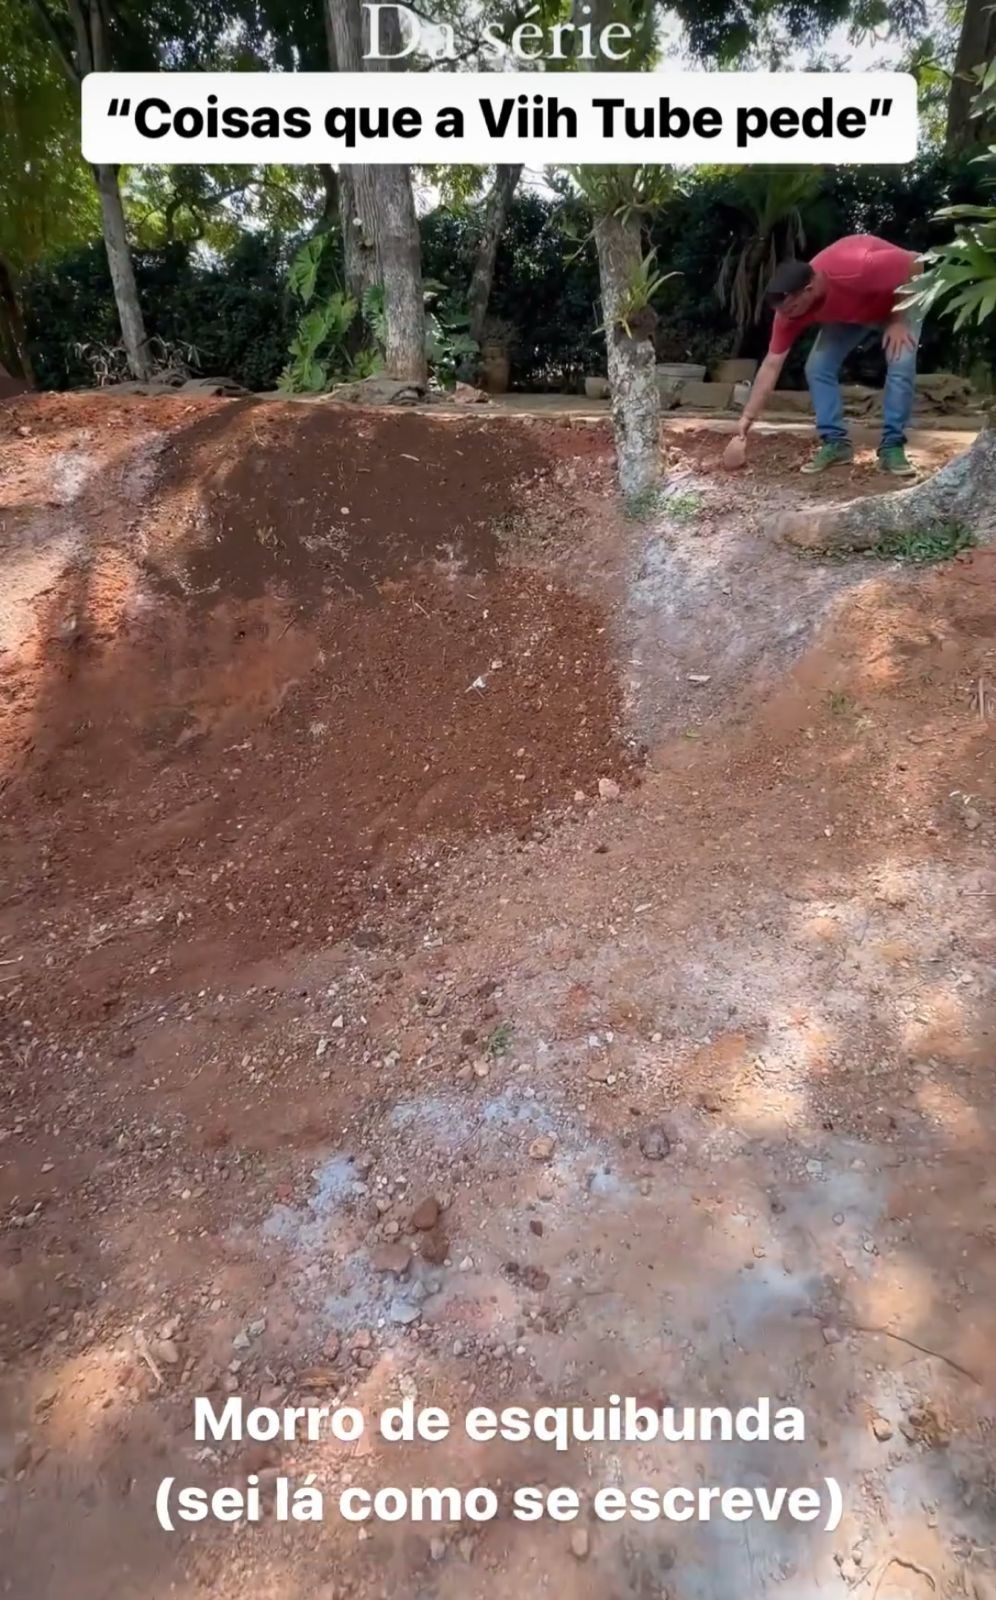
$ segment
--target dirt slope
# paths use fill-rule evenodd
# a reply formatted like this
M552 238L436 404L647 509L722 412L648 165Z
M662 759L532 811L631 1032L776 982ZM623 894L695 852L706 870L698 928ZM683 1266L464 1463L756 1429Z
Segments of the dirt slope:
M412 875L412 847L498 827L527 834L549 808L564 808L579 785L622 774L631 763L621 738L618 690L597 608L533 571L496 572L499 528L524 503L542 467L532 433L414 417L248 404L148 407L137 415L158 425L126 446L94 401L93 445L121 452L109 507L107 467L92 453L71 499L73 565L56 543L63 508L35 504L27 484L10 510L8 534L56 556L41 597L36 630L7 656L2 740L16 899L30 894L40 856L45 865L44 936L62 941L79 921L82 895L95 910L99 945L141 916L140 966L126 980L157 994L219 944L242 957L339 937ZM21 474L46 478L80 451L78 419L70 438L48 432L49 406L11 446ZM102 968L73 963L50 974L57 989L105 1010L118 1004Z
M708 432L668 445L672 496L648 526L616 522L604 431L243 405L61 398L0 408L5 842L0 981L5 1006L0 1158L0 1470L6 1559L17 1596L123 1600L195 1593L319 1599L525 1595L687 1600L990 1594L996 1304L993 1091L994 556L979 553L932 573L798 563L765 537L805 443L766 442L745 485L712 474ZM236 1392L271 1403L332 1396L373 1410L408 1393L446 1407L639 1395L645 1404L744 1404L761 1392L805 1408L807 1440L791 1445L431 1447L194 1446L190 1399ZM504 1514L487 1527L320 1524L159 1534L150 1507L164 1473L215 1486L276 1469L316 1473L330 1500L347 1484L494 1483ZM506 1512L512 1484L818 1483L838 1477L846 1510L835 1535L805 1525L600 1523L517 1525ZM414 1225L420 1202L436 1200L433 1227ZM853 482L876 483L863 456Z

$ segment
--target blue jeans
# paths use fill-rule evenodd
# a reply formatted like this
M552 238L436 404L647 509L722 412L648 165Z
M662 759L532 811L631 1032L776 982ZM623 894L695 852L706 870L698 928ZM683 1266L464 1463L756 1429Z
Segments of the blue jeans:
M839 370L845 358L871 333L882 331L866 325L833 323L823 325L806 363L806 377L814 408L817 430L822 439L829 442L846 441L848 436L839 381ZM889 360L883 398L882 448L905 445L907 428L914 404L917 349L915 344L894 360ZM915 341L919 340L920 324L911 318L908 324Z

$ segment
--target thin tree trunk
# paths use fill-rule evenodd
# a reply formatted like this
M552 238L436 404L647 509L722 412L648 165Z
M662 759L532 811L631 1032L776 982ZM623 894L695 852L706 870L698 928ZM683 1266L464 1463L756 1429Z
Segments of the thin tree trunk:
M151 375L152 370L144 321L138 296L120 193L117 166L99 165L91 168L100 199L103 234L117 310L130 369L136 378L143 379ZM79 93L82 81L89 73L107 71L111 64L108 51L103 0L65 0L75 43L74 51L53 23L48 7L39 0L32 0L32 9L42 33L54 51L56 60L71 86Z
M608 372L620 488L627 498L641 495L657 483L660 467L660 397L657 383L655 349L650 337L630 337L618 320L625 312L626 293L642 263L642 231L638 216L604 215L595 217L595 234L607 344Z
M498 247L508 208L523 169L522 164L506 164L497 166L493 184L486 200L476 258L468 290L469 334L477 343L481 343L492 287Z
M992 122L973 121L972 106L977 90L974 69L996 59L996 13L990 0L967 0L949 94L945 146L947 154L957 154L978 144L986 144L996 133Z
M104 240L123 340L130 368L135 378L146 379L152 375L152 366L143 316L138 296L119 185L117 167L99 164L93 171L100 199Z
M660 394L656 378L656 354L650 327L631 330L639 336L631 337L619 321L626 312L627 291L639 275L643 258L641 221L638 213L621 205L612 210L595 208L594 226L607 350L607 364L620 490L629 501L646 494L658 484L660 472ZM572 0L572 20L591 23L592 37L600 37L602 28L613 20L614 0ZM598 56L582 65L588 70L618 70L620 63Z
M6 330L10 345L20 367L21 375L30 389L38 388L30 353L23 317L12 271L4 258L0 255L0 317Z
M775 527L776 535L801 548L820 551L863 550L874 548L889 536L937 524L960 526L972 532L980 543L996 543L996 427L990 415L971 447L923 482L901 491L819 508L811 506L786 513Z
M425 319L421 269L420 241L409 167L401 165L371 166L353 165L344 191L350 188L348 226L343 226L347 284L360 297L370 281L380 281L384 289L386 336L385 366L389 377L424 385L427 378ZM326 0L331 38L338 71L367 71L390 67L390 62L365 63L362 55L363 21L358 0ZM397 12L388 12L382 20L382 34L390 50L392 30L400 39L400 24ZM370 278L371 254L375 272Z
M421 385L427 383L426 331L424 297L421 268L421 244L409 166L400 164L370 168L375 209L374 238L380 278L384 288L386 335L385 367L388 377ZM387 52L394 53L402 43L399 12L395 10L387 12L381 26ZM366 71L392 71L391 61L365 62Z

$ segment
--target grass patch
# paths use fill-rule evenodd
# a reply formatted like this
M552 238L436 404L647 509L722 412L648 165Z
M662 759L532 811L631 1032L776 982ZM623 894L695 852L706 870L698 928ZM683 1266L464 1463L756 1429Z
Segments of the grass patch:
M669 517L679 525L693 521L701 512L703 504L703 495L698 490L686 490L677 492L667 497L664 504L664 509Z
M840 718L850 718L857 712L857 704L852 697L845 692L838 690L828 690L826 696L827 709L832 716Z
M496 1027L488 1038L486 1046L486 1053L489 1058L495 1059L507 1053L511 1044L513 1033L512 1025L508 1022L503 1022Z
M666 485L652 485L637 494L627 497L624 507L626 517L632 521L643 522L658 516L664 516L677 525L685 525L695 520L703 509L704 500L701 491L693 489L669 491Z
M661 488L656 485L650 485L637 493L626 496L624 503L624 512L627 519L636 522L648 521L660 511L664 503Z
M899 560L915 564L933 564L950 560L962 551L974 547L977 541L971 530L960 524L938 522L907 529L886 537L868 552L874 558L886 560Z

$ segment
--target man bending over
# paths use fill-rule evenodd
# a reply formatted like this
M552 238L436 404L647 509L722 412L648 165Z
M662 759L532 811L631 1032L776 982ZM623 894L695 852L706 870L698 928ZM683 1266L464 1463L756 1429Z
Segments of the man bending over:
M741 417L738 433L744 440L774 390L788 354L799 335L813 324L820 328L805 368L821 444L802 472L817 473L854 457L846 426L838 373L844 360L872 330L880 330L888 367L883 399L883 432L877 460L884 471L905 478L916 474L906 455L906 430L913 409L920 318L897 308L901 290L921 268L918 255L871 235L855 235L838 240L807 263L792 259L777 266L765 295L775 314L770 344Z

